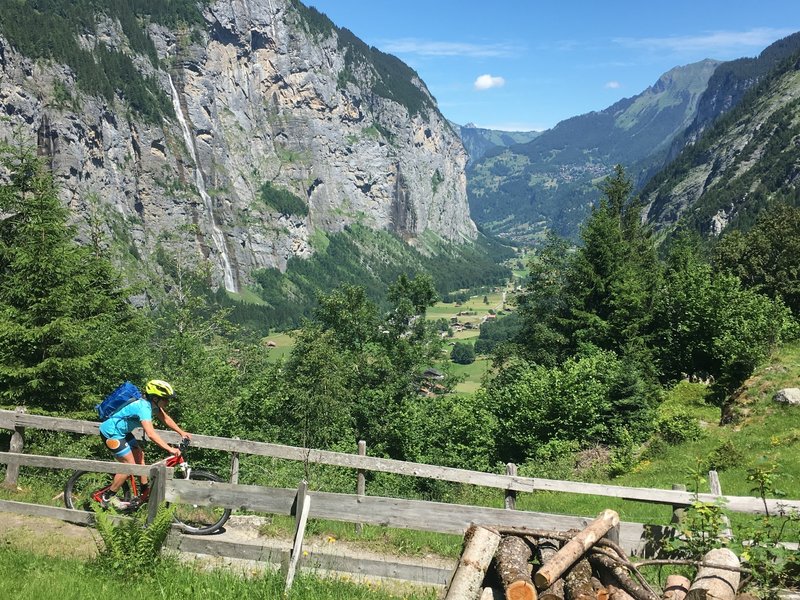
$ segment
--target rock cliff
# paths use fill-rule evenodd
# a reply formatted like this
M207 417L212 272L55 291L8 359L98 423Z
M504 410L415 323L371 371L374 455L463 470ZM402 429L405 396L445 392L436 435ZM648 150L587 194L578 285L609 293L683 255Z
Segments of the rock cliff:
M310 257L314 231L336 232L356 222L375 229L393 230L412 245L424 231L458 244L475 238L478 232L469 217L464 170L467 156L457 135L439 112L424 83L401 61L372 49L295 0L218 0L204 4L198 24L176 28L143 19L138 22L156 48L157 60L133 50L131 40L113 14L96 14L96 26L79 33L79 47L93 52L106 47L132 58L138 74L155 82L168 107L158 119L142 117L119 90L111 101L82 90L75 72L65 61L27 57L6 37L0 36L0 115L0 137L36 144L50 163L82 234L88 238L91 221L114 247L147 259L159 243L172 252L189 252L209 259L214 283L235 291L248 281L252 270L267 267L283 269L291 256ZM263 185L291 193L305 205L304 210L280 211L262 198Z

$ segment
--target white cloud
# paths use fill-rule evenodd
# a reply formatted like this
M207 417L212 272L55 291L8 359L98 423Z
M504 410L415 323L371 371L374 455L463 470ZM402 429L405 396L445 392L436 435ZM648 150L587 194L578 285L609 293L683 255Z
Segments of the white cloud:
M794 33L795 29L763 28L758 28L747 31L712 31L700 35L688 36L675 36L660 38L655 37L643 38L615 38L615 42L626 47L657 52L690 53L706 52L709 57L715 54L723 54L737 56L743 55L753 50L760 50L771 44L778 39Z
M481 91L493 88L505 86L505 80L503 77L495 76L488 74L482 74L474 81L474 89Z
M619 89L621 86L620 82L612 80L613 81L609 81L603 86L607 89Z
M384 40L379 45L381 50L388 53L401 54L413 54L423 56L457 56L478 58L493 57L503 57L518 56L523 49L516 45L507 43L489 44L477 44L461 42L448 42L424 40L412 38L404 38L393 40Z

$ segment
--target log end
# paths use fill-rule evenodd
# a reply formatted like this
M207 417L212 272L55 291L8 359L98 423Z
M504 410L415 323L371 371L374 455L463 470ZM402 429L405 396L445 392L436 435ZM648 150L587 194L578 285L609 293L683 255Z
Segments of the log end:
M506 600L537 600L537 595L536 590L532 584L524 581L517 581L510 584L506 589Z

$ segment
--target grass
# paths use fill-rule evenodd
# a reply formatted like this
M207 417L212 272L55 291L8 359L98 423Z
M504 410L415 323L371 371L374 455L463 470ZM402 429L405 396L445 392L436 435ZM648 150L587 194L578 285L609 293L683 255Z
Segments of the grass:
M276 345L270 348L269 356L270 360L276 361L282 358L288 357L294 345L294 338L292 332L286 332L282 333L274 333L263 339L265 344L272 342Z
M212 598L216 600L283 599L283 575L273 571L238 573L222 569L202 570L194 565L168 561L148 576L124 578L103 572L90 563L66 557L48 556L16 548L12 539L0 540L0 580L8 594L16 600L39 600L53 598L61 600L79 600L115 597L176 598ZM287 600L379 600L399 597L396 593L382 589L382 584L376 583L360 585L353 582L321 578L301 573L296 578ZM408 592L400 596L408 600L433 600L436 594L432 591Z
M463 365L450 362L450 371L455 375L465 377L462 381L455 386L454 391L457 393L471 394L480 389L483 376L491 366L491 360L483 356L478 356L474 362L467 365Z

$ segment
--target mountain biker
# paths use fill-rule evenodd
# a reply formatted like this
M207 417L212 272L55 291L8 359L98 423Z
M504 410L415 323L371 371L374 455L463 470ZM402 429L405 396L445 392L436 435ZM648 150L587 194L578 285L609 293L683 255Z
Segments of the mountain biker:
M153 413L163 423L182 437L191 439L191 435L182 429L168 414L165 409L176 396L173 388L168 382L161 380L150 380L145 385L143 397L128 404L113 414L100 425L100 434L106 446L112 453L117 461L123 463L145 465L144 453L132 431L141 426L148 437L160 447L174 456L179 454L180 450L167 444L158 434L153 427ZM125 482L129 475L123 474L116 474L109 488L96 492L93 498L104 507L113 506L122 507L121 501L116 498L116 493ZM146 475L140 478L142 485L140 495L144 494L149 484Z

